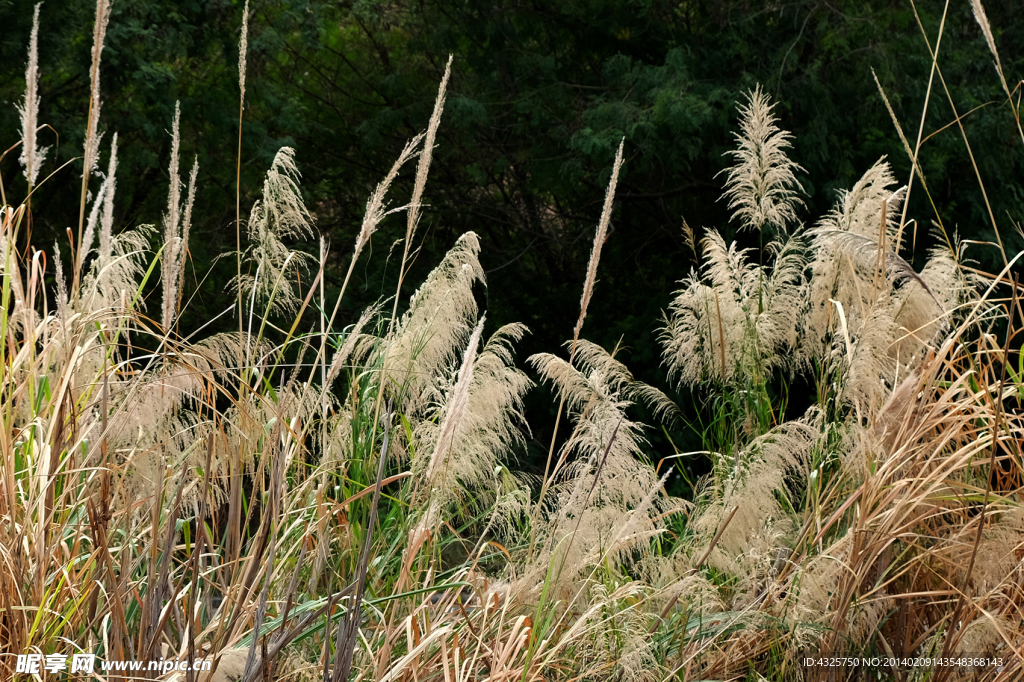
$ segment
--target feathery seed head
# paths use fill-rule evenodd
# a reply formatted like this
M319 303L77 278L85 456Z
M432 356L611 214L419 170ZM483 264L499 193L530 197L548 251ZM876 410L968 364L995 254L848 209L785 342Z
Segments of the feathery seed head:
M450 69L453 59L453 55L449 55L444 74L441 81L433 110L425 137L424 146L421 153L414 184L413 192L409 206L406 239L406 250L410 247L411 243L418 221L422 197L429 171L436 134L441 118L446 96L446 91L450 75Z
M239 59L238 63L240 95L240 100L244 103L245 95L246 65L247 56L248 28L249 0L246 0L243 11L243 19L242 23L239 47Z
M99 245L99 259L104 262L109 259L111 254L114 199L116 188L117 150L118 135L115 131L111 143L110 157L105 182L105 191L103 199L103 211L100 224Z
M303 202L298 182L300 174L295 163L295 149L283 146L276 155L264 182L262 207L266 223L264 229L268 229L281 238L287 237L299 239L313 235L312 218Z
M400 387L408 410L428 400L435 378L461 356L460 350L471 334L477 320L478 310L472 287L478 282L485 283L485 274L479 262L480 243L475 233L468 232L461 236L439 265L429 275L410 300L409 308L396 327L386 349L389 372L388 382L393 387Z
M146 270L145 255L149 253L155 228L148 224L110 237L105 256L101 244L101 253L93 262L90 270L83 280L80 296L82 308L86 310L112 310L120 314L127 313L132 294L137 288L139 279ZM103 200L107 199L111 190L108 176ZM144 301L141 297L134 305L144 309Z
M442 461L447 459L446 455L453 445L454 435L467 408L469 396L469 387L473 379L473 366L486 317L484 314L480 319L473 331L468 342L455 386L446 406L445 416L440 426L434 450L424 473L427 488L433 487L433 480Z
M94 40L92 50L92 55L90 95L90 110L87 125L85 141L83 175L93 172L97 167L100 136L98 132L98 125L101 107L100 90L100 68L101 56L104 46L105 34L110 17L111 7L109 0L97 0L94 27Z
M379 183L368 201L361 228L356 240L353 259L357 259L361 251L376 230L380 222L387 214L401 209L387 210L384 201L385 196L391 184L397 176L400 169L407 161L417 155L416 148L424 136L420 133L407 143L396 161L383 181ZM409 210L414 210L410 203Z
M93 198L93 205L87 220L85 232L84 231L82 242L79 244L77 262L84 262L84 258L92 247L95 237L96 228L100 220L100 213L105 201L105 196L109 187L109 180L105 179L95 196Z
M622 165L622 159L624 144L624 137L617 150L610 178L598 227L595 236L589 261L588 268L580 304L580 314L574 330L574 338L578 339L585 319L596 281L596 273L602 247L607 238L607 234L619 172Z
M650 518L652 512L664 507L660 497L661 485L653 468L643 459L642 446L646 444L641 425L629 419L625 411L640 399L662 414L675 408L660 391L635 380L628 368L601 347L585 340L578 340L576 359L572 364L553 354L532 355L528 361L545 381L549 381L565 401L575 427L559 459L570 462L562 480L555 485L557 503L540 532L546 538L548 549L536 558L534 570L545 570L553 552L565 552L565 566L561 579L573 584L583 569L600 559L602 551L612 563L617 563L648 540L657 530Z
M168 199L168 209L165 218L165 233L168 242L172 236L176 236L178 231L178 223L180 219L180 190L179 163L180 141L180 101L176 101L175 111L172 126L172 141L169 170L170 181Z
M163 288L162 323L165 330L169 329L176 310L180 277L178 273L179 254L182 245L179 230L181 204L180 193L179 161L180 141L180 102L176 102L175 113L172 126L172 141L169 174L170 181L167 212L164 217L164 244L161 265Z
M184 283L185 269L185 261L188 251L193 204L195 199L196 183L199 168L198 163L198 156L196 156L190 176L185 205L184 214L181 225L181 242L176 250L177 260L176 265L179 277L178 294L180 299Z
M38 126L38 117L40 98L38 91L38 33L41 2L35 6L29 44L28 64L26 70L26 90L23 103L18 109L21 115L22 135L22 146L20 161L24 167L24 173L29 185L34 186L41 166L45 159L47 148L37 147L36 134Z
M284 269L290 260L300 267L306 267L312 258L303 252L289 249L283 242L282 238L303 238L313 233L312 218L304 205L298 183L299 173L294 160L295 149L283 146L277 153L265 179L262 199L253 206L248 224L248 233L252 243L246 257L254 265L259 277L245 275L232 281L232 285L265 302L272 302L272 310L280 314L294 310L299 303L291 279Z
M461 363L450 387L439 387L433 408L426 413L418 412L414 434L418 452L432 453L413 462L413 470L422 474L423 486L430 499L427 512L420 522L421 528L433 531L439 519L439 513L458 499L458 489L472 491L471 498L495 502L490 525L497 530L512 528L510 520L523 509L525 495L514 476L502 476L503 462L524 439L516 423L522 420L522 396L532 383L514 364L510 343L519 340L526 331L523 325L509 325L500 329L480 348L484 319L483 315L475 327L466 346Z
M55 240L53 253L55 269L55 277L58 294L58 312L62 321L66 321L70 315L69 298L66 286L60 254L59 244Z
M362 329L380 310L380 306L370 306L364 311L348 333L344 342L333 358L327 374L323 389L326 394L355 349L357 344L361 337Z
M740 105L741 131L735 135L740 146L729 153L737 163L727 170L726 192L723 197L729 199L728 208L733 211L732 217L742 219L741 228L752 228L760 231L766 226L784 231L788 223L797 220L796 209L804 203L797 197L802 188L795 176L795 171L804 169L788 158L786 151L791 145L792 134L777 127L769 97L757 86L753 92L747 94L747 105Z
M825 432L823 413L813 405L803 417L783 423L753 440L735 455L728 474L719 483L715 483L704 489L701 496L701 513L695 518L694 529L708 540L718 531L727 516L737 506L737 511L721 536L715 550L710 557L711 563L724 569L730 567L734 557L743 553L753 538L763 530L767 519L784 526L785 514L776 496L785 492L785 477L801 471L815 446L819 443Z
M710 230L702 243L705 261L702 278L693 272L671 305L666 327L661 335L665 359L671 372L685 385L694 385L713 377L728 382L788 365L790 353L797 343L797 328L805 303L803 291L806 258L803 238L793 235L787 236L785 241L773 241L767 248L774 257L772 268L752 262L749 249L739 249L735 243L728 246L717 230Z
M900 212L905 190L892 188L896 181L883 157L848 191L841 192L836 207L811 231L813 256L808 287L809 307L801 324L804 343L800 351L800 362L805 368L822 359L845 379L839 392L843 401L859 410L875 411L888 394L888 385L899 366L918 361L923 344L930 343L942 326L945 306L935 295L931 284L899 256ZM939 259L929 268L929 276L939 287L946 287L955 300L965 290L948 266Z
M995 61L995 65L1003 87L1009 97L1009 89L1003 71L990 24L983 6L980 0L971 0L973 12L975 18L980 27Z
M699 257L694 230L690 227L685 218L684 217L682 229L685 243L693 254L695 258Z

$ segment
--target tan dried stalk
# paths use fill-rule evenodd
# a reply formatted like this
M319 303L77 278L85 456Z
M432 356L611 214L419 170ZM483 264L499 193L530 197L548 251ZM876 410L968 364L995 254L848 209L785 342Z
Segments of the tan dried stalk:
M994 213L974 154L963 125L963 116L960 115L937 61L939 48L944 30L948 7L948 1L944 8L939 30L939 34L933 51L928 35L920 18L916 5L912 3L915 19L924 39L933 63L933 67L953 112L955 121L971 162L972 168L980 189L987 213L996 236L996 242L1005 265L1010 262L1005 249ZM922 128L924 123L922 116Z

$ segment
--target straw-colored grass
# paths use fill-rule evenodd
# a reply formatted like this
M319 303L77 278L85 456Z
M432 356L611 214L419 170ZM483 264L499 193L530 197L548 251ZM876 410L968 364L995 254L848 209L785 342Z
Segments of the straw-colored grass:
M1 237L0 364L0 650L8 654L96 654L101 660L211 659L213 672L165 674L174 680L484 681L569 680L850 679L803 661L820 656L999 658L1003 666L873 669L869 679L1020 679L1024 672L1024 439L1021 287L1013 277L1019 255L994 275L967 268L954 234L918 273L900 257L906 214L891 168L881 160L817 222L805 215L784 129L759 88L740 109L738 148L722 191L740 227L765 233L756 254L709 230L699 243L703 266L684 280L662 324L667 373L714 406L702 449L713 465L691 501L668 497L633 406L645 402L660 422L689 423L666 395L635 378L618 354L586 340L586 309L601 302L599 264L627 142L618 150L585 281L579 318L565 321L568 352L516 358L522 324L489 330L472 289L485 281L475 234L462 236L413 296L340 320L341 300L324 298L325 243L314 256L293 247L317 229L300 193L300 159L288 148L279 151L251 213L236 256L237 331L213 335L182 327L188 236L198 171L194 165L184 199L178 171L179 132L190 124L175 113L168 207L163 228L115 229L116 134L101 137L98 67L110 6L98 3L79 229L72 244L24 246L29 214L48 210L35 131L47 110L35 93L37 29L31 33L21 156L28 182L5 187ZM369 199L348 272L389 213L408 213L398 293L409 268L452 63L450 59L427 131L411 140ZM570 429L539 480L519 472L514 457L525 431L522 396L537 388L523 367L554 388ZM814 403L804 414L790 415L773 388L797 375L813 387ZM407 160L420 159L410 201L390 208L384 198ZM101 138L109 140L107 175L100 188L90 173L102 156ZM0 656L0 678L15 679L15 655ZM980 4L974 5L990 47L997 49ZM159 313L145 306L162 293ZM789 232L805 218L812 229Z

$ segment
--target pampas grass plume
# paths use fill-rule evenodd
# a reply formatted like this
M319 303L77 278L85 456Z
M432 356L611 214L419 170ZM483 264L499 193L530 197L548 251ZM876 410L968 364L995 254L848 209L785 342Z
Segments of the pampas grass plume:
M727 198L729 209L733 211L732 217L741 219L744 226L761 231L765 225L784 230L787 223L796 220L796 207L803 205L796 194L802 189L794 173L802 168L788 158L786 151L791 145L792 134L777 127L769 97L757 86L747 97L747 105L740 105L741 131L735 135L740 146L728 154L735 158L737 164L727 170L726 190L722 198Z
M30 35L28 63L26 70L26 89L23 106L17 107L21 115L22 133L22 148L20 160L24 168L24 173L30 187L34 186L40 167L44 161L47 149L38 147L36 139L40 98L38 91L39 74L38 69L38 32L41 3L37 3L34 10L32 30Z
M107 26L109 21L111 8L109 0L97 0L94 29L94 40L92 49L91 82L90 91L91 95L90 110L87 126L84 156L83 176L87 175L96 169L98 158L99 136L97 132L101 108L100 89L100 64Z
M458 377L443 420L434 450L424 475L428 488L432 483L439 469L447 460L456 431L467 408L469 400L469 389L473 379L473 368L486 316L482 316L471 334L458 374Z
M105 179L93 200L93 205L88 218L84 235L78 250L77 262L82 263L89 250L90 250L95 239L95 234L97 225L100 221L100 212L103 205L105 196L108 190L109 182Z
M178 306L180 302L184 280L185 269L184 264L188 248L193 205L195 200L196 182L199 169L198 156L196 156L190 175L188 188L181 228L181 241L179 246L176 250L177 259L175 264L178 272Z
M180 133L180 102L177 102L172 128L172 143L169 170L170 181L167 212L164 218L164 250L161 264L163 287L162 324L165 330L169 329L175 308L179 278L177 273L178 251L180 247L179 233L180 211L180 186L179 169Z
M443 110L453 57L450 54L439 88L438 93L425 137L424 147L421 153L414 184L414 188L409 207L406 240L406 249L408 249L413 237L419 217L422 196L428 176L436 134Z
M112 138L109 162L105 181L106 189L103 198L103 211L100 223L99 244L99 258L105 262L111 256L114 201L116 186L117 152L118 135L116 131Z
M618 148L605 198L601 216L593 244L583 291L580 304L580 314L574 332L574 339L578 339L585 319L596 281L596 273L602 247L607 238L607 234L619 172L621 168L624 143L624 137Z
M971 0L972 7L974 16L984 36L995 61L995 65L1003 87L1009 96L1009 89L1005 78L989 21L983 6L980 0Z
M353 261L357 260L363 248L376 230L380 222L388 213L393 212L387 210L384 201L387 192L402 166L418 153L414 150L425 135L419 134L410 140L406 145L383 181L379 183L368 201L361 228L356 240ZM420 184L420 173L417 172L417 189L422 192ZM409 206L411 212L416 210L418 206L414 203ZM392 209L396 211L401 209Z
M239 58L238 62L240 97L241 101L244 102L245 96L245 88L247 61L248 27L249 1L246 0L243 11L243 17L239 47Z

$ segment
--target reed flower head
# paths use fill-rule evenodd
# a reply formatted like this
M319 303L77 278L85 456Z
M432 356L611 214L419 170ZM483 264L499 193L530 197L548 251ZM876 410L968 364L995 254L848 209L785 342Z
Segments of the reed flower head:
M432 113L425 136L424 145L417 168L413 191L409 206L406 239L406 249L410 248L413 236L417 227L419 218L422 198L429 172L436 135L440 122L444 106L453 56L450 54L440 84Z
M605 556L614 566L623 561L659 531L650 516L674 506L661 495L663 482L643 457L642 448L646 443L640 424L630 419L626 412L636 402L646 402L657 416L669 416L676 410L674 404L660 391L634 379L626 366L598 345L581 339L577 344L576 362L572 364L553 354L537 354L528 359L544 381L549 381L564 400L575 427L558 459L565 463L564 474L554 488L557 498L541 530L547 548L530 564L536 571L548 566L554 553L561 554L555 565L564 565L559 580L568 585L576 584L583 571Z
M585 319L596 281L596 273L602 247L607 238L607 232L610 222L614 197L619 173L621 168L624 143L624 138L620 143L616 153L599 223L595 236L589 261L588 268L580 304L580 314L574 332L574 339L578 339Z
M440 519L439 513L458 499L473 498L480 502L504 501L490 525L499 529L510 528L509 518L522 510L523 496L515 494L519 489L514 483L509 491L499 472L515 448L523 444L523 436L517 424L524 423L522 397L532 383L514 364L511 347L527 331L523 325L509 325L500 329L481 347L481 336L485 318L481 317L471 334L453 382L440 388L434 405L417 421L415 436L418 451L424 454L413 462L413 471L422 476L422 485L432 513L426 513L421 524L432 531Z
M893 188L895 181L888 164L882 158L848 191L842 192L835 208L811 230L813 255L808 286L809 307L801 324L803 341L798 359L806 368L823 359L841 381L840 399L862 412L877 410L885 400L896 377L906 376L923 357L925 350L948 328L951 313L968 297L974 284L957 262L958 255L943 249L935 250L920 274L899 255L899 215L905 190Z
M245 95L246 71L247 62L248 32L249 0L246 0L244 7L239 46L239 57L238 64L240 95L240 100L244 103Z
M821 411L813 406L803 417L783 423L753 440L734 455L727 475L717 481L710 479L702 489L696 505L701 511L694 516L693 528L706 544L722 526L726 518L736 509L709 558L712 564L724 570L736 570L735 558L744 553L758 535L764 532L766 522L771 523L781 535L792 529L789 516L779 501L789 493L785 478L805 474L812 451L820 444L826 428ZM787 501L787 508L794 509L793 501Z
M299 301L285 267L292 261L296 267L305 267L312 258L306 254L289 249L282 240L287 238L298 239L311 236L313 231L312 218L303 202L298 182L300 175L294 160L295 150L289 147L282 147L277 153L265 179L262 199L253 206L248 223L249 237L252 243L246 257L256 268L255 275L245 275L232 283L263 303L269 304L272 311L282 313L294 311Z
M93 198L93 205L90 211L81 243L79 244L77 262L82 263L88 253L91 249L96 237L96 228L100 221L101 210L105 202L104 200L109 186L107 179L106 178Z
M432 399L437 377L457 361L477 322L478 310L473 291L474 284L486 282L484 272L479 262L480 243L475 233L469 232L461 236L444 258L412 296L408 309L397 325L386 347L388 373L386 390L402 396L405 411L420 410Z
M994 59L997 72L1004 89L1009 96L1009 89L1006 81L990 24L984 8L980 0L971 0L971 3L974 16L986 40L986 42Z
M775 256L771 267L754 263L747 249L741 249L734 243L728 246L717 231L711 230L702 242L705 263L702 276L692 273L672 303L666 326L662 334L663 354L671 372L684 385L694 385L710 379L730 383L790 365L791 350L796 347L798 326L804 306L803 275L806 259L803 238L792 235L769 244L769 252Z
M92 63L90 71L90 107L85 138L83 175L87 175L96 170L99 156L99 145L101 136L98 132L99 121L102 102L100 98L100 66L106 31L110 16L111 8L109 0L97 0L94 24L94 35L92 51Z
M796 220L796 208L803 205L797 194L802 190L794 172L804 170L787 156L786 151L790 146L791 134L777 127L769 98L758 85L747 97L747 105L740 105L740 132L735 135L739 147L729 153L737 163L727 170L726 197L733 217L741 219L741 227L762 231L765 226L784 231L788 223Z
M35 185L39 171L45 159L47 148L37 146L36 132L37 134L40 98L38 91L39 74L38 67L38 35L40 10L42 2L36 4L34 11L32 28L30 36L28 62L26 70L26 90L23 103L18 109L21 115L22 135L22 145L20 161L24 167L24 173L30 187Z
M169 170L170 181L168 199L168 210L164 217L164 243L161 266L163 286L162 325L165 330L169 330L172 322L177 313L184 277L184 266L188 248L192 206L195 195L195 183L198 171L198 160L195 161L192 169L184 211L182 216L181 183L179 172L180 130L180 101L176 105L172 129L172 143Z
M99 259L104 262L111 256L112 242L114 200L116 188L117 154L118 135L115 131L112 137L110 155L105 181L105 189L103 199L103 210L100 223L99 244Z
M423 138L421 133L408 142L385 178L376 188L368 200L362 224L356 240L353 259L357 259L363 248L369 241L383 218L390 213L401 210L401 208L388 210L384 201L387 192L402 166L417 155L416 148ZM413 210L411 204L408 210Z

